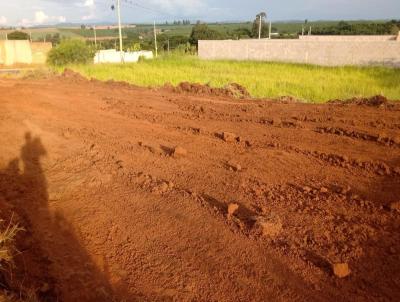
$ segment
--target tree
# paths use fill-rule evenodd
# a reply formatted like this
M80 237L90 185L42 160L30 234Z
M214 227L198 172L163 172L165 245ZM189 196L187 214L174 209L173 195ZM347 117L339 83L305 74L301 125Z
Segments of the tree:
M193 27L192 32L189 41L192 45L194 45L198 46L198 41L201 40L215 40L224 39L223 35L215 30L211 29L205 24L197 24Z
M54 35L48 34L46 35L45 40L47 42L51 42L53 46L54 46L60 43L61 39L61 37L59 33L55 33Z
M11 40L29 40L29 35L26 33L19 31L15 31L8 34L8 39Z
M261 37L265 37L268 36L268 27L265 20L267 16L265 12L260 12L262 13L257 14L255 20L254 20L252 29L251 34L253 38L255 38L259 36L260 20L261 18Z
M235 29L232 34L233 38L239 39L242 38L248 38L252 37L252 32L247 28L242 27Z

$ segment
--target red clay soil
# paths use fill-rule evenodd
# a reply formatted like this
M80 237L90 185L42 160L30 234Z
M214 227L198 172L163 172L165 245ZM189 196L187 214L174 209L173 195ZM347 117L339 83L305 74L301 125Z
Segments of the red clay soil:
M400 107L381 98L317 105L283 100L279 102L178 93L166 88L155 90L133 87L123 83L103 83L70 76L45 79L0 79L0 207L2 219L10 219L11 213L27 230L19 235L12 282L5 272L1 284L11 290L20 286L35 289L43 301L400 301L400 211L400 134Z

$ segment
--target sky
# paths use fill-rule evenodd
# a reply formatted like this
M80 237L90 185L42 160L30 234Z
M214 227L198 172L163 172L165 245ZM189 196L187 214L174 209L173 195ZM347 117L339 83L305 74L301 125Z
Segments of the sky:
M246 21L253 20L256 14L262 11L267 12L268 18L273 21L294 20L344 20L367 19L400 19L400 0L137 0L121 0L122 22L127 23L152 22L153 20L160 22L182 19L209 21ZM86 24L105 21L110 22L115 22L117 13L110 8L118 0L0 0L0 26L32 26L65 23L73 23Z

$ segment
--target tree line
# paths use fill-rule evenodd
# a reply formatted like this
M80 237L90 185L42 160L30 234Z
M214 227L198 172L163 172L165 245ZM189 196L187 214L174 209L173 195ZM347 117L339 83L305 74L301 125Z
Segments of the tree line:
M400 29L400 20L392 20L385 23L375 23L371 22L365 23L349 23L344 21L340 21L337 25L331 26L324 26L316 27L312 29L312 33L318 35L397 35Z

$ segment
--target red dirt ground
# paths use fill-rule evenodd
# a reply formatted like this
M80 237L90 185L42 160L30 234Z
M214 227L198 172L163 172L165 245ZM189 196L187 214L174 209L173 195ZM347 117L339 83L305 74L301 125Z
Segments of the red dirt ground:
M12 279L3 272L2 285L9 288L34 288L43 301L400 301L400 216L398 204L400 200L400 106L391 104L379 97L369 100L320 105L231 98L220 96L190 94L185 87L179 92L167 88L155 90L134 87L121 83L103 83L70 76L45 79L0 79L0 209L2 219L9 219L12 214L27 230L18 236L17 246L20 253L16 256ZM347 263L351 274L341 279L334 274L333 264ZM336 266L337 272L347 275L346 266Z

